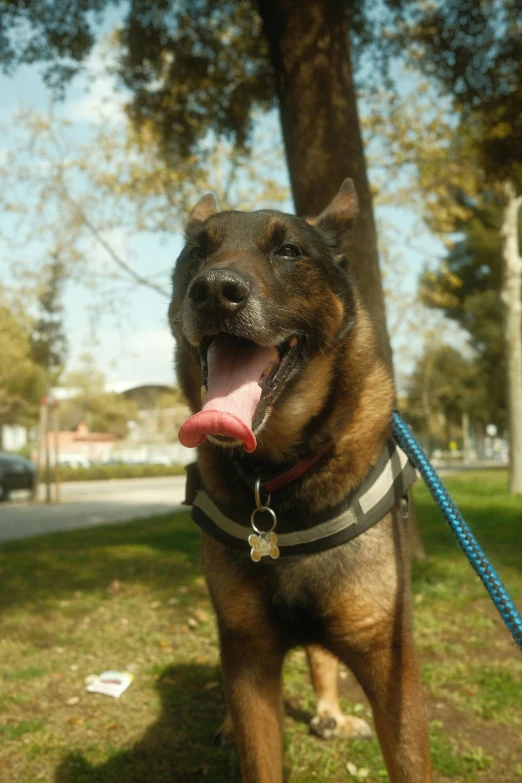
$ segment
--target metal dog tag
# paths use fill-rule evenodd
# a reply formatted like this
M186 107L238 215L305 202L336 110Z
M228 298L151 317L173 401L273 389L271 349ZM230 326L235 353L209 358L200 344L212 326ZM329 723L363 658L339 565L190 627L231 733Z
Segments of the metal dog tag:
M254 533L249 536L248 541L251 547L251 551L250 555L253 562L259 562L261 558L269 556L273 559L277 559L280 553L277 544L277 536L274 530L277 523L277 518L275 512L269 507L270 499L270 494L264 504L261 503L260 494L261 479L257 478L255 486L255 497L256 507L252 513L250 521ZM256 514L268 512L272 519L272 524L269 530L264 531L257 528L255 521Z
M277 559L279 556L279 549L277 545L277 536L274 532L264 533L263 532L259 534L254 533L249 536L248 541L251 547L250 557L254 562L258 562L262 557L269 556L273 559Z

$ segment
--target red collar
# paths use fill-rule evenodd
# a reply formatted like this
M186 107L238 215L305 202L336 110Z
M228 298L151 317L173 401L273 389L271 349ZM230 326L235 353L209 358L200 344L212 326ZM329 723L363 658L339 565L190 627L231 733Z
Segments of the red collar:
M316 453L301 460L283 472L269 476L263 479L261 485L264 490L269 493L281 489L299 478L306 472L331 450L334 444L332 439L321 446ZM263 473L259 474L247 467L239 460L235 460L234 464L239 475L253 490L254 488L256 479Z

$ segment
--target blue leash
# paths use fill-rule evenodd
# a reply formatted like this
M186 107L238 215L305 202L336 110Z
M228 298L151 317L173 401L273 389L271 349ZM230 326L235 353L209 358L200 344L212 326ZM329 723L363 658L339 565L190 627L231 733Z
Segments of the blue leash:
M459 544L482 581L520 650L522 651L522 618L494 569L452 500L442 482L407 425L395 410L392 415L393 436L421 475L433 498L443 514Z

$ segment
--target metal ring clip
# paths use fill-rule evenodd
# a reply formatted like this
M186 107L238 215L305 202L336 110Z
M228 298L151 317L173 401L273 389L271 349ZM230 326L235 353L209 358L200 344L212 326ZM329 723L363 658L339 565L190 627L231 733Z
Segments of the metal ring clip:
M260 495L261 483L261 478L257 477L255 482L255 486L254 491L255 497L256 509L260 511L264 510L270 505L271 494L269 493L264 505L261 501Z
M272 532L275 528L277 523L277 517L274 511L270 507L266 506L262 506L257 508L252 512L250 520L251 526L255 533L259 535L267 535ZM267 512L271 515L272 519L272 526L267 530L261 530L256 527L255 522L255 515L260 512Z

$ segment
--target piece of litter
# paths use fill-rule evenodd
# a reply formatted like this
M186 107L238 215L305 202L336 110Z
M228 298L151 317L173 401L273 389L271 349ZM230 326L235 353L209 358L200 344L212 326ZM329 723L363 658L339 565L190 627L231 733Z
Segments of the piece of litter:
M108 670L95 677L93 681L88 684L86 689L88 692L99 693L117 698L127 689L134 679L134 675L129 672L123 672Z
M98 676L93 674L86 676L84 681L86 685L88 685L94 682L98 679Z
M369 776L370 772L369 768L358 768L351 762L347 762L346 768L349 774L359 780L364 779Z

